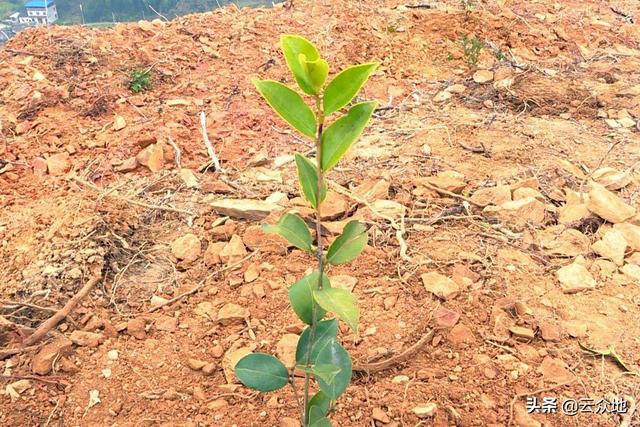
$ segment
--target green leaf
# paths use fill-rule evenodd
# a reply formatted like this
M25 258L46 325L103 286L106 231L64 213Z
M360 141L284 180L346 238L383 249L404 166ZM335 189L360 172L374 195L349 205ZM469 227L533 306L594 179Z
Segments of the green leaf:
M315 300L323 309L335 313L341 319L347 323L353 331L357 330L359 318L359 310L356 297L350 292L344 289L336 288L324 288L321 290L314 290L313 293ZM318 359L315 363L321 363Z
M347 105L355 96L366 82L373 71L378 67L379 63L366 63L348 67L335 76L331 82L327 86L324 92L323 97L324 114L327 116Z
M322 154L322 170L326 172L336 165L341 158L356 141L363 131L377 105L377 101L370 101L357 104L350 108L347 114L334 122L324 131L321 142Z
M339 371L336 375L331 383L327 383L321 377L315 377L320 388L331 400L335 400L345 391L351 380L352 374L352 363L348 353L336 340L332 340L330 344L323 349L318 356L318 363L334 365Z
M327 62L323 59L319 58L314 61L307 61L305 56L302 53L300 56L300 61L308 77L310 83L313 87L316 93L318 93L326 80L328 74L329 66Z
M294 311L302 321L308 324L312 324L313 303L314 305L313 291L318 289L318 284L319 272L316 271L305 277L291 286L288 292L290 302ZM322 319L326 313L322 308L316 306L316 320ZM327 276L323 275L322 283L324 288L330 288L330 283Z
M311 356L307 358L309 347L310 326L306 328L301 335L298 341L296 352L296 362L300 365L304 365L308 363L315 364L316 362L317 356L322 349L332 341L336 339L338 331L338 323L337 319L321 320L316 325L316 329L313 338L313 343L311 349Z
M317 129L317 123L313 112L298 93L278 81L251 79L256 88L278 115L293 127L305 135L311 138L315 138Z
M309 40L297 35L281 35L281 46L286 62L294 77L299 87L306 93L310 95L316 95L317 91L308 73L307 68L301 61L301 57L307 62L313 62L318 60L320 56L316 47Z
M309 427L332 427L332 425L328 418L324 417L315 421L315 422L309 425Z
M310 400L308 404L309 408L313 407L317 407L321 409L324 416L328 414L330 407L331 403L331 399L320 389Z
M302 155L295 153L295 160L298 171L298 177L303 193L312 206L312 207L316 208L317 192L317 177L316 168L312 162ZM326 198L327 187L325 182L323 182L320 198L320 203Z
M315 406L310 406L309 413L309 427L331 427L331 423L322 411L322 409Z
M339 265L350 261L356 258L363 250L367 243L368 239L366 229L358 220L353 220L346 224L341 235L336 238L329 248L327 254L327 263L334 265Z
M316 377L321 379L328 384L332 384L338 373L340 373L340 369L334 365L328 364L318 364L313 366L312 371Z
M272 355L261 353L249 354L242 358L235 366L235 373L239 380L246 386L253 389L264 392L273 391L283 387L289 382L288 371L282 362Z
M263 230L268 233L275 233L280 235L296 247L304 251L313 252L312 238L311 234L306 224L302 218L295 214L285 214L280 219L276 225L263 224Z

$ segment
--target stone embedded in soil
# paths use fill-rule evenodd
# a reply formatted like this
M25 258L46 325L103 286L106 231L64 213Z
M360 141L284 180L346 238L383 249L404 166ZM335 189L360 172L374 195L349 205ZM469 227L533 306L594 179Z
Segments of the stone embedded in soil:
M281 360L286 367L290 369L294 367L296 363L296 348L299 340L299 336L295 334L284 334L277 343L276 350L277 357Z
M497 185L499 186L482 188L475 191L471 197L471 200L475 203L481 206L494 205L499 205L511 201L511 190L509 186L505 185Z
M243 274L243 276L245 283L250 283L256 280L260 275L261 270L259 265L258 265L254 263L250 263L247 268Z
M157 144L152 144L140 151L136 157L136 159L140 164L145 166L152 172L158 172L164 168L164 155L163 144L159 143L155 143Z
M584 260L582 257L578 257L574 262L559 269L556 274L563 292L569 294L591 289L595 288L598 285L584 264Z
M566 225L578 223L589 217L591 213L588 209L586 204L567 204L558 208L558 223Z
M108 360L113 361L117 360L119 358L119 354L118 350L112 349L107 352L107 356Z
M43 346L32 359L31 369L34 374L41 375L46 375L51 371L53 362L60 355L68 353L71 349L73 345L72 341L65 337L58 337L51 342Z
M513 326L508 330L516 337L531 340L535 338L535 333L532 329L524 327L517 326Z
M218 365L215 363L211 362L204 365L201 370L202 370L203 373L207 375L211 375L218 369Z
M440 103L445 101L449 99L453 96L449 91L445 90L439 92L434 96L433 101L437 103Z
M112 127L114 131L118 131L126 127L127 124L125 118L119 115L115 115L114 122Z
M234 218L244 219L256 221L263 219L268 216L271 212L281 209L279 205L260 200L250 199L225 199L209 202L209 204L216 213Z
M593 251L599 255L612 261L618 266L622 266L624 262L624 257L626 250L627 242L623 234L619 231L614 229L606 232L601 239L593 244L592 247Z
M539 325L540 331L542 338L546 341L557 342L561 340L561 332L559 326L548 321L541 321Z
M195 370L197 371L202 369L208 362L193 358L189 358L187 361L187 365L188 365L190 369Z
M574 229L567 229L562 225L557 225L545 229L537 234L536 239L547 254L552 256L573 257L588 253L590 244L590 239L578 230Z
M538 372L542 374L544 380L553 383L558 384L570 381L574 378L573 373L568 369L568 365L563 360L546 356L538 368Z
M93 348L99 346L105 339L103 335L104 334L78 330L74 330L69 337L69 338L73 343L79 346Z
M281 192L277 191L268 196L265 200L266 202L276 204L281 206L285 206L288 202L288 197L286 193Z
M460 94L464 93L467 89L465 85L461 84L457 83L459 84L454 84L446 88L446 92L447 91L453 94Z
M417 417L423 419L432 417L436 414L437 410L437 405L434 403L426 403L424 404L420 404L414 407L412 411Z
M453 298L458 295L460 289L457 283L442 274L435 272L421 274L421 278L425 289L440 298L446 300Z
M459 193L466 187L465 175L456 171L448 170L439 173L435 176L417 179L418 184L422 181L444 190L446 190L455 193Z
M521 405L514 405L514 422L517 427L540 427L543 425L529 414L529 413L525 407Z
M224 325L235 324L242 324L248 318L249 314L247 309L237 304L233 303L227 303L222 306L218 312L217 321Z
M225 377L228 384L236 383L236 379L234 369L239 360L248 354L252 352L248 347L240 347L242 348L228 350L223 357L222 362L222 366Z
M31 165L33 169L34 174L38 175L39 176L45 176L47 173L48 168L46 160L40 157L36 157L32 162Z
M595 170L591 176L592 179L599 184L603 185L610 190L618 190L630 184L632 180L631 175L628 171L620 171L613 168L606 167Z
M389 195L389 190L390 186L389 182L383 179L373 180L375 179L365 179L361 184L354 188L352 192L356 196L369 202L380 199L387 199Z
M529 197L504 203L498 206L488 206L483 209L484 213L491 217L494 217L501 221L520 227L530 223L535 224L540 224L544 221L546 208L544 204L538 200L532 197Z
M161 315L155 321L155 325L156 329L160 331L171 332L175 331L177 327L178 323L178 318L174 317Z
M139 317L130 319L127 323L126 329L128 334L138 339L144 339L146 336L146 323L145 319Z
M440 305L436 310L433 315L434 320L437 326L443 328L449 328L454 326L458 322L460 315L457 311L450 310Z
M625 264L620 270L621 272L631 279L637 282L638 283L640 283L640 266L635 264Z
M171 251L174 257L187 263L193 262L201 256L201 243L197 236L191 233L185 235L175 239L171 245Z
M618 223L613 226L613 229L620 232L624 237L629 247L635 251L640 251L640 226L635 225L630 223Z
M221 263L222 261L220 257L220 254L226 245L226 242L210 242L203 256L204 264L210 267Z
M587 207L591 212L612 223L620 223L624 222L636 214L636 209L626 203L615 194L601 185L596 183L592 183L587 204Z
M457 345L464 345L473 343L476 339L474 334L472 330L467 326L463 324L456 324L449 332L447 338L452 344Z
M184 168L179 169L179 175L181 179L188 188L197 189L200 187L199 181L192 169Z
M572 320L564 322L564 328L569 335L574 338L582 338L587 336L588 326L586 322L579 320Z
M390 310L396 305L398 298L396 295L390 295L392 296L385 297L383 301L383 305L386 311Z
M291 245L286 239L275 233L266 233L260 225L253 225L246 228L242 238L245 245L252 250L259 250L263 253L268 254L276 254L285 255L287 252L287 248L291 246Z
M524 198L531 197L535 198L541 201L545 201L545 198L538 190L527 187L521 187L523 188L516 189L513 193L513 200L519 200Z
M237 235L233 235L229 242L227 243L219 254L221 260L227 263L233 263L237 262L241 259L247 255L246 248L241 238Z
M372 419L383 424L387 424L391 422L391 420L385 411L380 408L377 407L373 409L372 414Z
M68 172L71 168L70 155L65 152L60 153L56 153L49 157L46 161L48 173L53 176L59 176L63 175Z
M353 291L358 281L358 279L352 276L348 275L335 275L331 277L331 287L336 288L344 289L349 291Z
M130 172L136 169L139 165L138 161L136 157L129 157L121 163L116 166L114 166L114 170L117 172L125 173L126 172Z
M322 204L321 216L322 220L326 221L330 221L335 220L345 215L349 208L349 203L347 199L340 194L334 191L327 191L326 198Z
M492 71L488 70L479 70L474 73L473 78L474 82L481 84L487 83L492 81L494 78L494 74Z

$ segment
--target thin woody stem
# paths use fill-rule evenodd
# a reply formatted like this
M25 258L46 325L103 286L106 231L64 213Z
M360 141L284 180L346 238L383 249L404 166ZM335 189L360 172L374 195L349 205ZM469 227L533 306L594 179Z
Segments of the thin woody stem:
M316 95L316 117L318 124L315 143L316 143L316 165L317 183L315 215L317 248L316 253L319 274L318 279L318 289L322 289L324 266L323 247L321 223L321 193L323 186L323 174L321 165L322 153L321 140L323 131L324 119L324 114L320 97ZM312 300L312 315L311 324L309 330L309 338L307 350L306 365L310 365L312 346L317 324L316 318L317 304ZM304 406L303 427L308 426L309 416L308 406L309 398L310 374L305 371L304 394Z

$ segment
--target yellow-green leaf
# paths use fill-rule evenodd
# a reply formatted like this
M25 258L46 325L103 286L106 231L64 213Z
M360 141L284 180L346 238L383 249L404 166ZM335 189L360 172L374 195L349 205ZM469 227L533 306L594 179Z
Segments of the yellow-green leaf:
M315 209L317 205L317 189L318 181L316 168L312 162L302 155L295 153L295 160L298 171L298 179L305 197ZM322 185L320 197L320 203L325 199L327 190L326 183L323 182Z
M271 80L263 80L253 79L252 81L260 93L279 116L292 126L303 134L311 138L315 138L317 124L315 115L299 94L285 85L279 82Z
M313 290L313 296L315 300L324 310L332 312L338 316L342 320L348 324L353 331L357 330L359 318L359 309L356 297L350 292L344 289L338 288L330 288L326 287L320 290ZM317 364L322 362L316 359Z
M357 94L368 79L370 75L377 67L379 63L367 63L349 67L337 74L327 86L323 95L323 103L325 115L329 115L347 105Z
M314 62L320 58L317 48L309 41L303 37L296 35L281 35L281 47L287 64L300 88L306 93L314 96L317 92L305 67L300 60L300 54L304 55L305 60L309 62Z
M370 101L357 104L352 107L345 116L341 117L329 126L323 133L321 142L322 154L322 170L326 172L336 165L346 152L356 141L363 131L377 105L377 101Z
M318 289L319 272L315 271L297 282L290 287L288 292L289 300L294 311L302 321L308 324L312 324L313 312L313 306L314 302L313 291ZM316 322L321 320L327 312L321 308L316 306L315 315ZM330 283L327 276L323 275L322 284L323 288L330 288Z
M327 263L334 265L339 265L350 261L356 258L362 251L367 244L368 238L365 227L358 220L353 220L346 224L341 235L336 238L329 248L327 254Z
M270 233L275 233L280 235L286 239L293 245L302 250L310 252L313 250L312 237L307 225L301 217L295 214L284 214L276 225L263 224L263 231Z

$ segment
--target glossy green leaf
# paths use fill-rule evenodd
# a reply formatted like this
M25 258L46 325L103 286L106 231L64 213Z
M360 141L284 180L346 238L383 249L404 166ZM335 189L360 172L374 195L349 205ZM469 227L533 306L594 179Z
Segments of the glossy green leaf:
M317 174L315 165L308 159L302 155L295 153L295 160L298 171L298 179L305 197L315 209L316 206L317 194ZM324 181L321 190L320 201L322 202L326 197L327 187Z
M315 138L317 129L317 124L315 115L299 94L285 85L279 82L271 80L263 80L253 79L252 81L260 93L279 116L289 124L303 134L311 138Z
M339 288L324 288L321 290L314 290L313 295L316 301L323 309L334 313L342 320L348 324L353 331L357 330L359 318L359 309L356 298L352 293L347 290ZM317 364L322 363L318 358L315 362Z
M309 427L331 427L331 423L322 412L322 409L315 406L310 406L309 413Z
M317 364L312 367L312 372L316 377L321 379L328 384L332 384L336 376L340 373L340 369L334 365L328 364Z
M254 353L244 357L235 365L235 373L239 380L246 386L253 389L264 392L273 391L283 387L289 382L288 371L282 362L272 355L261 353Z
M366 229L358 220L353 220L346 224L341 235L336 238L329 248L327 254L327 263L334 265L339 265L350 261L354 259L362 252L366 245L368 240Z
M345 391L351 381L352 373L352 363L348 353L336 340L332 340L330 344L325 347L319 354L317 360L319 364L327 364L334 365L339 371L336 375L331 383L327 383L321 377L315 377L320 388L330 399L335 400Z
M290 213L282 216L276 225L272 225L264 224L262 229L266 232L279 234L296 247L302 250L311 252L313 251L312 238L310 231L303 219L296 214L290 214Z
M306 93L314 96L317 92L305 66L301 62L301 57L307 62L314 62L320 58L317 48L308 40L298 35L281 35L281 47L287 64L300 88Z
M366 82L371 74L377 67L379 63L367 63L349 67L337 74L327 86L323 95L323 102L324 112L327 116L347 105L355 96Z
M314 305L313 291L318 289L318 284L319 272L316 271L298 281L290 287L288 293L290 302L294 311L302 321L308 324L312 324L313 303ZM322 319L326 313L322 308L316 306L316 314L315 319L318 320ZM327 276L323 274L323 288L330 288L330 283Z
M321 142L322 154L322 170L326 172L336 165L343 156L361 135L377 105L377 101L370 101L357 104L350 108L347 114L334 122L323 133Z
M313 407L313 406L317 407L321 409L324 416L328 414L331 404L331 399L320 389L310 400L308 404L309 408Z
M314 61L307 61L306 57L302 53L300 56L300 61L304 68L309 80L309 82L317 94L319 92L327 78L329 67L328 63L323 59L319 58Z
M298 341L296 352L296 362L300 365L304 365L308 363L312 364L316 363L317 356L322 349L332 341L336 339L338 331L338 323L337 319L321 320L317 323L315 332L313 338L313 343L311 349L311 354L309 358L307 358L309 347L310 327L305 328Z

